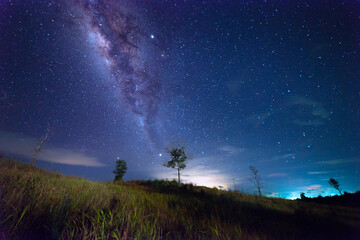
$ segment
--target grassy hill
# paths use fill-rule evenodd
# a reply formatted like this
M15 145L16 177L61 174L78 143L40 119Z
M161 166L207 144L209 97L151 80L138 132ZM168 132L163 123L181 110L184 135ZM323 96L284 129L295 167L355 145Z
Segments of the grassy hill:
M324 205L313 203L255 196L189 185L177 187L176 183L169 181L137 181L114 183L95 182L45 171L26 164L2 158L0 160L0 239L360 239L360 210L356 208Z

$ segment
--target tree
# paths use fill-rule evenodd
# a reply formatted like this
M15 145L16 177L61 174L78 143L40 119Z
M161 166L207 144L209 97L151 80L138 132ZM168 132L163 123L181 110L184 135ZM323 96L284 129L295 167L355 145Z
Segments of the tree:
M188 158L185 153L184 148L185 147L172 147L167 150L169 152L171 159L171 160L166 163L163 164L165 167L177 169L178 173L178 185L180 185L180 171L185 168L186 168L186 162L188 159Z
M342 195L342 194L338 181L337 182L334 178L330 178L328 182L330 185L338 191L339 191L340 195Z
M50 124L47 128L47 129L44 135L41 137L40 138L37 142L34 150L34 154L32 159L31 164L32 165L34 166L36 162L37 156L41 150L43 144L47 141L51 131L51 129Z
M300 199L304 200L308 198L306 197L304 192L301 192L300 195Z
M113 172L115 175L115 181L118 181L123 179L124 174L125 174L127 169L127 165L125 160L117 160L116 163L116 168Z
M254 183L256 187L260 197L261 195L261 188L262 190L261 178L259 174L259 171L253 166L249 166L250 172L251 170L251 175L249 179L250 181Z

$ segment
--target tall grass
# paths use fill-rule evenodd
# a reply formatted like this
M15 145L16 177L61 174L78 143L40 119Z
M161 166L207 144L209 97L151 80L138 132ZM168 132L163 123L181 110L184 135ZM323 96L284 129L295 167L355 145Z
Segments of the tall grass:
M49 172L16 161L0 158L0 235L9 239L355 239L359 236L360 216L359 209L336 207L279 199L254 196L189 185L177 186L176 182L162 180L109 183L96 182Z

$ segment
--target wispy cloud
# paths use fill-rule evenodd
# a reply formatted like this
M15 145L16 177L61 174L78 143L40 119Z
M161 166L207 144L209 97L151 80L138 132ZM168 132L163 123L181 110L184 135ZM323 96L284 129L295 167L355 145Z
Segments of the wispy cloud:
M218 147L218 149L224 152L229 156L235 156L242 152L246 151L245 150L244 148L232 146L230 145L225 145Z
M280 172L278 173L271 173L268 175L266 176L270 178L275 177L284 177L288 175L289 174L285 173Z
M283 159L292 158L296 155L294 154L282 154L284 155L279 155L274 157L273 160L279 160Z
M314 185L307 186L305 187L307 191L308 190L311 191L318 190L322 188L322 185L318 184L314 184Z
M88 156L81 151L77 151L61 148L52 147L45 145L41 151L38 156L38 160L69 165L82 166L101 167L99 166L106 166L102 163L95 157ZM36 141L36 139L31 137L23 136L21 134L5 132L0 132L0 151L13 154L24 157L28 158L32 158Z
M329 117L330 113L329 111L328 111L324 108L320 106L318 106L314 108L312 112L313 115L316 116L320 117L324 119Z
M360 158L348 158L346 159L336 159L332 160L320 161L316 162L316 164L323 165L337 165L344 164L353 163L357 162L360 163Z
M291 106L300 106L307 109L307 110L311 113L312 119L304 119L302 118L293 120L293 123L302 126L311 126L320 125L324 123L323 120L327 119L330 115L330 112L323 107L321 103L309 98L304 97L300 96L293 96L289 98L288 105Z
M270 162L286 159L291 159L295 158L295 154L284 154L282 155L277 155L272 157L272 158L264 160L264 162Z
M320 175L330 173L329 171L315 171L311 172L308 172L309 175Z
M276 197L280 196L280 193L278 192L272 192L271 194L270 192L270 197Z

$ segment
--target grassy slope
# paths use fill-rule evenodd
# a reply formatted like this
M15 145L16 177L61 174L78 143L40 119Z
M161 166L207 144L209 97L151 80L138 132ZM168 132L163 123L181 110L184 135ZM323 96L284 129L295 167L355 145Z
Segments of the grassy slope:
M355 208L337 207L279 199L254 196L186 185L179 188L171 182L161 181L145 182L147 181L127 182L118 184L95 182L44 171L25 164L0 158L0 238L11 239L160 239L168 239L359 239L360 210Z

